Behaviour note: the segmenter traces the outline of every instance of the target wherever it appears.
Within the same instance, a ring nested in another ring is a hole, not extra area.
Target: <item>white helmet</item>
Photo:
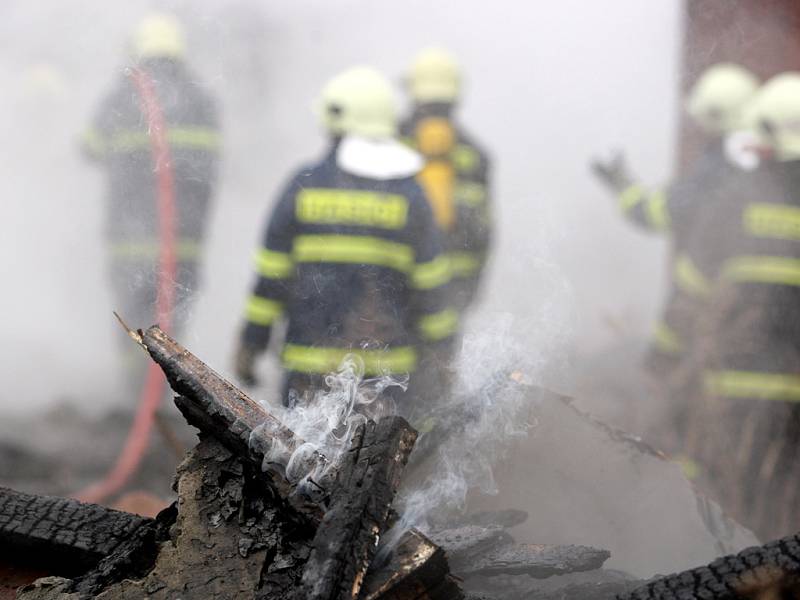
[[[395,136],[397,128],[397,109],[391,84],[380,72],[373,68],[364,66],[357,66],[346,70],[330,80],[323,89],[317,108],[318,116],[327,130],[337,135],[354,134],[370,138],[386,138]]]
[[[719,134],[733,131],[745,127],[744,112],[747,105],[753,98],[759,87],[758,79],[746,69],[738,65],[729,63],[720,63],[706,69],[691,88],[686,104],[687,113],[706,131]]]
[[[407,76],[407,86],[409,94],[414,101],[420,103],[429,103],[433,102],[452,103],[457,100],[461,92],[461,75],[459,65],[453,56],[444,49],[436,48],[429,48],[419,52],[411,64]]]
[[[759,134],[773,149],[775,158],[782,161],[800,160],[800,72],[786,72],[774,77],[767,82],[753,101],[749,114]]]
[[[176,18],[168,14],[162,13],[151,13],[141,20],[133,34],[131,42],[134,56],[138,59],[167,57],[166,58],[182,59],[187,49],[182,26]]]

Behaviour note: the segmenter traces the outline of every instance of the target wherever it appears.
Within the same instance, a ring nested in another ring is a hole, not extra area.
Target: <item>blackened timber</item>
[[[446,551],[453,573],[461,577],[504,575],[527,575],[534,578],[542,579],[557,575],[599,569],[610,556],[609,551],[583,546],[567,545],[563,546],[545,545],[517,544],[509,533],[502,527],[486,527],[468,525],[460,527],[432,532],[429,536],[434,543]]]
[[[44,556],[53,574],[77,574],[95,566],[102,558],[111,553],[145,527],[152,520],[92,504],[85,504],[72,499],[27,494],[6,488],[0,488],[0,548],[7,550],[12,549],[12,554],[6,559],[23,560],[27,557],[41,563]]]
[[[389,527],[390,507],[400,482],[417,434],[402,417],[385,417],[377,423],[369,421],[359,426],[352,440],[351,447],[339,466],[334,483],[329,507],[315,534],[312,551],[303,573],[303,585],[297,597],[312,600],[325,600],[354,599],[358,597],[367,571],[375,555],[380,537]]]
[[[174,401],[189,423],[204,433],[213,436],[235,454],[250,460],[269,475],[272,483],[284,499],[292,496],[293,486],[285,477],[283,468],[291,455],[304,442],[259,404],[217,373],[158,327],[154,326],[137,333],[129,332],[148,352],[154,361],[161,367],[174,391],[179,395]],[[315,507],[295,505],[303,512],[315,512]],[[311,460],[325,461],[324,457],[315,454]]]
[[[416,530],[410,530],[403,535],[387,563],[368,572],[361,592],[360,600],[416,600],[422,598],[433,600],[461,600],[464,596],[456,580],[451,576],[447,558],[444,551],[424,535]]]
[[[595,570],[601,568],[603,564],[611,555],[608,551],[584,546],[570,545],[561,546],[551,545],[511,544],[493,549],[478,556],[472,556],[465,561],[453,556],[451,560],[452,571],[460,577],[507,575],[527,575],[533,578],[542,579],[557,575]]]

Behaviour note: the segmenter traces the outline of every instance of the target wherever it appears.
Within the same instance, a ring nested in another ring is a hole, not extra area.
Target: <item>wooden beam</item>
[[[357,599],[367,571],[376,553],[381,535],[389,528],[390,508],[418,433],[402,417],[385,417],[378,422],[368,421],[359,426],[353,438],[350,449],[339,465],[328,509],[316,532],[312,552],[304,570],[303,585],[297,597],[312,600]]]

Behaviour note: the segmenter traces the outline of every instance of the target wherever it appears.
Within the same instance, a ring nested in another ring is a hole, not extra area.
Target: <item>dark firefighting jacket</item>
[[[148,123],[139,93],[130,75],[123,73],[110,93],[103,99],[84,138],[84,149],[87,155],[101,163],[107,174],[107,194],[108,204],[106,230],[113,257],[124,259],[154,259],[158,254],[158,216],[155,166]],[[219,161],[220,139],[217,111],[214,101],[182,62],[161,58],[148,60],[138,65],[152,80],[158,102],[167,125],[166,139],[168,143],[175,191],[177,218],[178,259],[184,261],[196,259],[204,235],[210,202],[214,191]]]
[[[727,160],[724,154],[722,141],[718,140],[708,145],[699,158],[686,175],[662,189],[648,190],[638,183],[633,183],[623,189],[619,196],[620,209],[631,222],[650,231],[663,233],[671,237],[672,253],[670,287],[661,318],[655,329],[653,342],[657,352],[669,356],[679,356],[685,349],[690,337],[694,317],[711,292],[711,283],[698,264],[698,260],[689,249],[689,241],[701,215],[712,204],[709,198],[728,178],[737,176],[740,170]]]
[[[432,203],[437,221],[445,234],[445,249],[450,263],[456,304],[460,310],[465,308],[473,299],[488,258],[492,233],[492,209],[489,184],[490,166],[488,155],[451,117],[452,106],[445,104],[419,105],[408,120],[401,125],[401,134],[404,140],[423,155],[427,164],[418,178]]]
[[[457,313],[446,306],[445,287],[449,279],[448,263],[441,253],[441,239],[425,196],[413,178],[379,180],[356,176],[337,166],[335,150],[323,162],[300,170],[289,182],[275,206],[256,259],[257,282],[246,306],[246,323],[242,336],[243,344],[259,352],[267,346],[274,321],[283,315],[289,320],[281,360],[286,371],[321,374],[335,371],[347,353],[362,358],[366,375],[413,372],[416,366],[418,345],[448,340],[457,327]]]
[[[713,300],[715,306],[714,349],[705,374],[706,391],[712,395],[733,398],[800,401],[800,161],[783,163],[769,162],[755,172],[729,181],[720,197],[718,214],[721,218],[727,211],[728,218],[708,219],[700,225],[706,232],[702,252],[697,252],[706,270],[714,274],[718,283]]]

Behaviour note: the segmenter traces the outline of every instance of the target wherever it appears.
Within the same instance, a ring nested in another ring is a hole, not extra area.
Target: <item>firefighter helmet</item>
[[[757,95],[749,112],[759,136],[771,146],[776,160],[787,161],[800,160],[800,72],[787,72],[776,76],[768,81]]]
[[[451,54],[445,50],[438,48],[430,48],[420,51],[413,61],[408,72],[406,84],[411,98],[418,103],[430,103],[434,102],[453,103],[458,99],[461,91],[461,75],[459,65]]]
[[[757,78],[745,68],[731,63],[719,63],[706,69],[691,88],[686,105],[687,112],[701,127],[712,133],[727,133],[744,127],[744,110],[758,89],[759,83]]]
[[[133,35],[132,42],[133,55],[138,59],[157,58],[161,57],[179,59],[185,55],[185,42],[183,28],[175,17],[164,13],[151,13],[140,22]]]
[[[330,80],[323,89],[317,108],[320,119],[327,130],[336,135],[354,134],[370,138],[387,138],[395,135],[397,126],[397,109],[391,84],[382,74],[373,68],[364,66],[357,66],[344,71]]]

